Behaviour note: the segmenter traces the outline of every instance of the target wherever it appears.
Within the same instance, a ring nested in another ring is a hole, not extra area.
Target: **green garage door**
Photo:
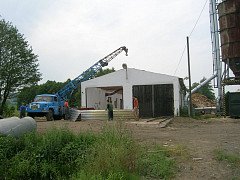
[[[171,84],[164,84],[162,85],[154,85],[154,115],[155,117],[166,116],[170,116],[174,115],[174,104],[173,89],[173,85]]]
[[[156,85],[137,85],[133,86],[133,96],[137,97],[139,101],[139,113],[140,117],[155,117],[166,116],[170,116],[174,115],[174,102],[173,89],[173,85],[171,84],[160,84]]]

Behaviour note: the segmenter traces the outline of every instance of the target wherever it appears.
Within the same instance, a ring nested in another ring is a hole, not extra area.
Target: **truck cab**
[[[46,117],[48,121],[56,119],[60,119],[64,117],[65,113],[64,105],[64,101],[59,98],[59,96],[51,94],[40,94],[42,95],[38,95],[35,97],[33,102],[29,104],[26,110],[27,111],[27,115],[34,118],[35,117],[41,117],[45,116]]]

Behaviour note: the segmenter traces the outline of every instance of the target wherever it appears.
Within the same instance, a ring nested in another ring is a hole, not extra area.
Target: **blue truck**
[[[35,117],[43,117],[45,116],[48,121],[62,119],[62,118],[67,119],[69,118],[68,112],[68,108],[65,108],[64,105],[65,101],[69,99],[74,90],[75,90],[80,86],[81,82],[94,78],[94,77],[99,70],[103,67],[107,66],[110,61],[123,51],[125,51],[127,57],[128,49],[124,46],[122,46],[105,57],[100,60],[77,77],[73,80],[72,80],[61,89],[55,94],[45,94],[37,95],[34,100],[34,102],[31,102],[28,106],[26,110],[27,111],[27,115],[34,118]]]
[[[64,106],[64,100],[57,95],[55,94],[40,94],[42,95],[38,95],[34,98],[34,102],[31,102],[27,107],[26,112],[27,110],[27,115],[34,118],[35,117],[41,117],[45,116],[48,121],[52,120],[63,119],[61,118],[67,119],[67,117],[65,117],[66,113],[66,110]]]

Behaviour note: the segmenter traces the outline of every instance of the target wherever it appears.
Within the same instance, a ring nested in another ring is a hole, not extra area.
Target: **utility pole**
[[[190,64],[190,60],[189,45],[189,38],[187,35],[187,49],[188,63],[188,70],[189,84],[189,96],[188,111],[189,117],[192,117],[192,101],[191,86],[191,77]]]

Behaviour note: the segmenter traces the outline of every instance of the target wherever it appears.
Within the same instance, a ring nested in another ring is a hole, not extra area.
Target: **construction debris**
[[[106,120],[108,119],[107,112],[106,110],[84,110],[70,109],[70,120],[74,121],[87,120]],[[134,119],[134,116],[132,110],[115,110],[113,111],[114,115],[114,120],[127,120]]]
[[[198,161],[203,160],[203,158],[193,158],[193,161]]]
[[[173,119],[174,118],[168,118],[166,119],[159,124],[160,129],[161,128],[165,128]]]
[[[168,127],[166,126],[174,119],[171,117],[163,117],[161,118],[152,118],[142,121],[137,121],[127,122],[129,123],[138,125],[149,126],[154,126],[162,128]]]

